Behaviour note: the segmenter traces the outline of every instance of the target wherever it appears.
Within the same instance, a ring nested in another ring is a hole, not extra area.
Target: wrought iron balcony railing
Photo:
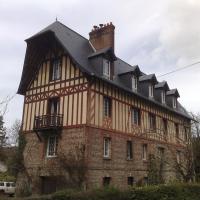
[[[54,114],[52,115],[48,115],[36,116],[34,122],[34,130],[41,130],[56,129],[61,128],[63,125],[63,115],[58,114]]]

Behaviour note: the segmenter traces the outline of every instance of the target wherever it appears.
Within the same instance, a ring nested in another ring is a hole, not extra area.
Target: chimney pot
[[[103,24],[99,24],[99,25],[102,29],[103,25]]]

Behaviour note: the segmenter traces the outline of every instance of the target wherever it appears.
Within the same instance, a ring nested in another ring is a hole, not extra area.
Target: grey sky
[[[0,0],[0,65],[1,69],[0,76],[0,100],[8,95],[12,95],[16,93],[20,79],[25,53],[26,45],[24,40],[42,29],[46,26],[55,21],[57,15],[58,20],[79,33],[88,38],[88,34],[92,28],[93,25],[112,21],[116,28],[115,32],[116,40],[116,55],[133,65],[138,64],[143,71],[147,73],[155,73],[158,75],[184,66],[200,60],[200,28],[199,24],[200,14],[200,0],[133,0],[103,0],[99,1],[81,0],[59,0],[55,1],[51,0],[36,0],[32,1],[22,0]],[[181,96],[179,100],[189,111],[200,111],[200,96],[197,91],[200,91],[200,64],[189,69],[160,78],[159,80],[167,80],[171,89],[177,87]],[[5,117],[7,127],[17,118],[20,120],[22,113],[23,96],[16,95],[10,104]]]

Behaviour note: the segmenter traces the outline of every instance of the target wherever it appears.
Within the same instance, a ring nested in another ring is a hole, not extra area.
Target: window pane
[[[56,136],[51,136],[50,138],[49,136],[48,143],[47,156],[56,156],[57,151],[58,141]]]
[[[104,157],[110,157],[110,138],[104,138]]]
[[[132,159],[133,158],[132,145],[132,141],[127,141],[127,159]]]

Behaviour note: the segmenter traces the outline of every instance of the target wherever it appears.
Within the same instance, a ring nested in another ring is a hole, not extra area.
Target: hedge
[[[52,200],[200,200],[200,184],[174,184],[172,185],[171,185],[148,186],[139,188],[131,188],[125,191],[121,191],[115,188],[110,188],[98,189],[82,192],[84,191],[69,190],[65,190],[57,192],[56,193],[52,195]]]

